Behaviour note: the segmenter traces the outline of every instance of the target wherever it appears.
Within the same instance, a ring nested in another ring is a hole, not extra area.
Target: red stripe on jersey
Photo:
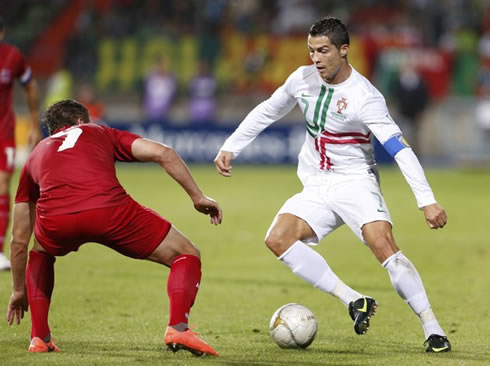
[[[353,138],[351,139],[337,140],[326,138],[321,138],[321,142],[324,144],[366,144],[370,143],[370,140],[368,139]]]
[[[357,136],[360,137],[369,138],[371,133],[372,132],[368,132],[367,134],[364,134],[360,132],[349,132],[337,133],[333,133],[328,131],[324,131],[323,130],[322,135],[326,136],[335,137]]]
[[[322,171],[325,167],[325,157],[321,151],[320,152],[319,139],[318,137],[316,138],[315,139],[315,149],[319,152],[320,156],[320,168]]]
[[[333,164],[331,162],[330,157],[327,156],[327,170],[330,170]]]
[[[315,139],[315,147],[318,152],[319,152],[320,156],[320,169],[323,170],[325,169],[330,170],[333,164],[331,161],[330,157],[326,154],[326,145],[325,138],[321,137]]]
[[[325,169],[325,158],[327,158],[327,169],[329,169],[329,157],[326,156],[326,149],[325,142],[324,144],[321,137],[320,139],[320,146],[322,158],[322,163],[321,169]]]

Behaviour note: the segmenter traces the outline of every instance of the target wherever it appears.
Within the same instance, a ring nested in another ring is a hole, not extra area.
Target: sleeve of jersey
[[[416,198],[417,204],[419,208],[432,204],[436,202],[432,191],[427,181],[422,167],[412,150],[403,138],[401,131],[390,115],[384,99],[381,94],[375,94],[367,98],[360,110],[360,118],[370,129],[389,154],[393,156]]]
[[[291,77],[286,82],[286,83],[277,89],[270,98],[256,106],[245,118],[234,132],[228,138],[220,149],[220,151],[228,151],[233,153],[235,159],[247,145],[248,146],[261,132],[273,123],[284,117],[288,113],[292,110],[296,103],[296,99],[288,91]]]
[[[28,84],[32,77],[32,73],[31,69],[27,64],[23,56],[19,51],[17,54],[17,59],[16,76],[23,85],[24,85]]]
[[[380,143],[384,145],[387,140],[396,135],[401,135],[401,130],[391,117],[388,110],[384,97],[381,94],[377,93],[367,97],[360,107],[359,112],[359,118],[374,134]]]
[[[114,129],[110,129],[115,139],[115,158],[117,161],[128,162],[137,162],[138,160],[133,156],[132,151],[132,144],[136,139],[141,138],[141,136],[125,131]]]
[[[424,173],[422,166],[411,148],[406,148],[399,151],[395,156],[395,160],[416,198],[417,204],[420,209],[428,205],[436,203],[434,195]]]
[[[15,203],[27,202],[31,202],[36,203],[40,196],[40,192],[39,187],[33,180],[29,172],[28,164],[25,164],[22,170],[20,175],[19,182],[15,199]]]

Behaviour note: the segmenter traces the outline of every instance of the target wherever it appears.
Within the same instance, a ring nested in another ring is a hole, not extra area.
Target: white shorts
[[[354,233],[365,243],[361,230],[364,224],[376,221],[386,221],[392,224],[390,216],[376,176],[373,172],[357,174],[342,174],[333,172],[309,177],[302,191],[287,200],[276,215],[270,228],[268,234],[276,222],[279,215],[287,213],[297,216],[309,224],[316,236],[302,241],[308,244],[316,245],[325,237],[343,224],[347,224]]]

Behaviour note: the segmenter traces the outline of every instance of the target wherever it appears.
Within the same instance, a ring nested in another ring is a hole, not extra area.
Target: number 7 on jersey
[[[84,133],[82,129],[78,127],[74,127],[68,129],[64,131],[61,131],[55,134],[50,136],[52,138],[65,137],[62,144],[59,147],[57,151],[60,152],[68,149],[73,148],[81,134]]]

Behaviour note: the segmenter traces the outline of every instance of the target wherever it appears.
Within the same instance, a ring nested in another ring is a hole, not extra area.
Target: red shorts
[[[15,165],[15,142],[10,140],[0,140],[0,171],[12,173],[14,169]]]
[[[68,214],[51,216],[37,215],[35,223],[34,233],[37,240],[48,253],[54,256],[63,256],[73,251],[77,251],[82,244],[89,242],[99,243],[109,247],[128,257],[140,259],[144,259],[153,252],[167,235],[171,227],[170,223],[154,211],[143,206],[131,199],[129,203],[121,206],[100,208]]]

